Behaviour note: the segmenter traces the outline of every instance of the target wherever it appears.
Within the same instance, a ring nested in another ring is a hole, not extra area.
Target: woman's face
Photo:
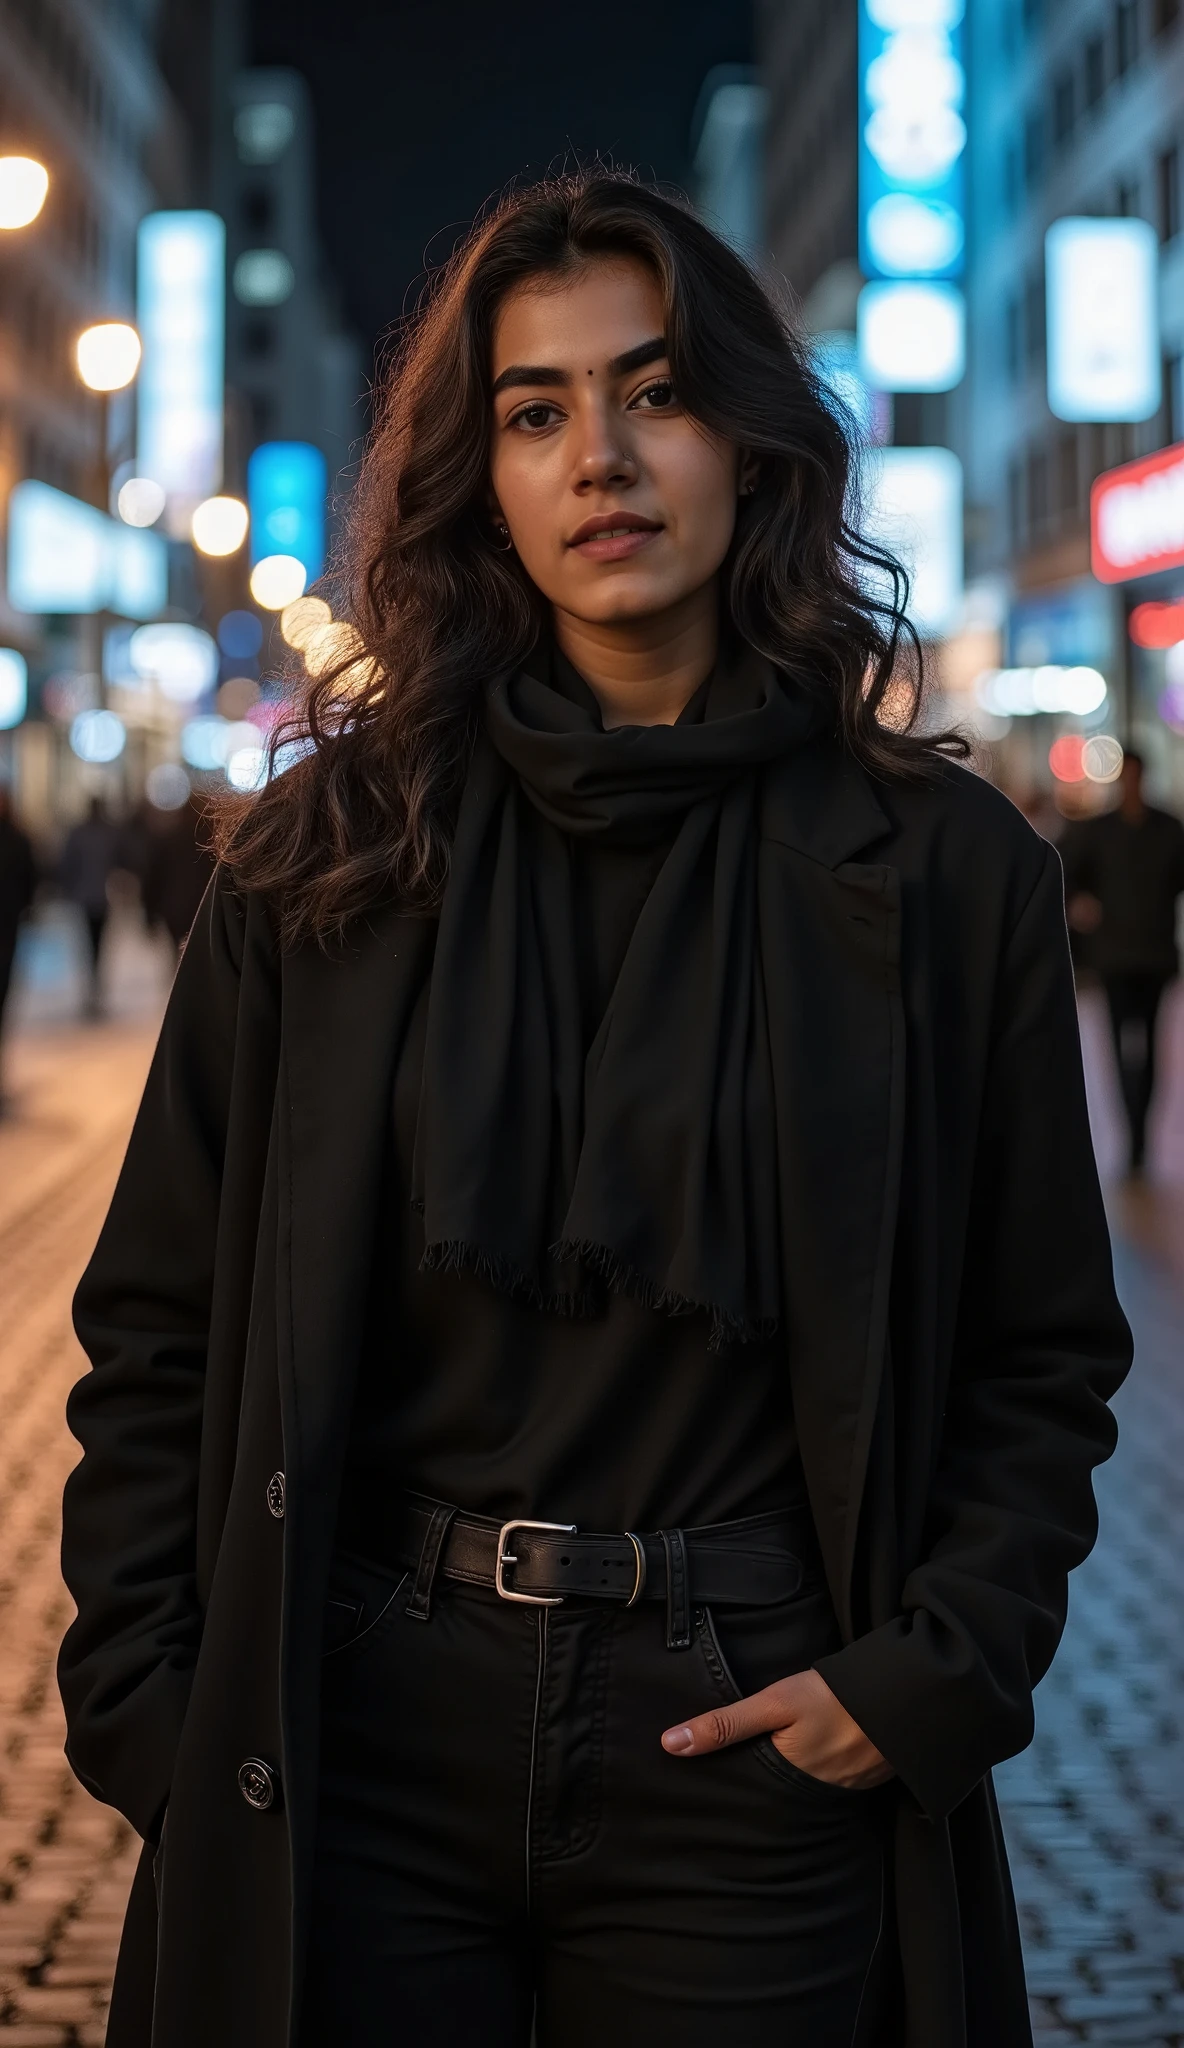
[[[494,333],[491,474],[496,520],[505,524],[526,573],[554,607],[592,625],[622,624],[666,612],[713,582],[733,538],[740,467],[737,448],[688,418],[673,387],[665,351],[663,306],[658,286],[645,265],[623,258],[589,264],[560,283],[544,280],[516,288],[500,308]]]

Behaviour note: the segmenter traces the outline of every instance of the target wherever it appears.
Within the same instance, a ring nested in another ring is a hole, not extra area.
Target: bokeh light
[[[279,622],[282,636],[287,644],[297,650],[303,650],[315,635],[331,622],[332,615],[330,606],[322,597],[302,596],[283,608]]]
[[[135,378],[142,353],[139,335],[134,327],[122,322],[106,322],[92,326],[79,335],[76,345],[76,362],[82,382],[93,391],[107,393],[126,388]]]
[[[21,723],[27,711],[27,663],[24,655],[14,648],[0,648],[0,730],[11,730]]]
[[[191,786],[190,780],[183,767],[176,763],[162,762],[149,769],[145,779],[145,790],[149,801],[157,810],[172,811],[182,808],[190,796]]]
[[[227,780],[235,790],[245,793],[252,792],[260,788],[266,780],[266,751],[261,745],[256,744],[242,747],[231,753],[226,762]]]
[[[159,519],[165,508],[166,495],[162,487],[152,478],[131,476],[120,486],[116,502],[119,516],[126,524],[139,528],[150,527]]]
[[[73,718],[70,729],[70,745],[77,758],[89,765],[106,765],[115,761],[123,752],[126,741],[126,730],[122,720],[115,713],[105,709],[89,709],[80,712]]]
[[[1105,784],[1116,781],[1121,773],[1124,757],[1123,748],[1117,739],[1108,734],[1097,734],[1086,740],[1082,748],[1082,767],[1085,778],[1093,782]]]
[[[1051,744],[1048,757],[1049,767],[1056,780],[1065,783],[1075,783],[1084,780],[1086,773],[1083,760],[1084,742],[1079,734],[1062,734]]]
[[[250,661],[258,655],[262,646],[263,626],[255,613],[240,609],[235,609],[225,614],[219,622],[217,629],[217,641],[224,655],[235,661]]]
[[[218,668],[217,648],[211,637],[201,629],[188,624],[163,622],[141,626],[131,636],[128,649],[131,666],[138,676],[155,682],[165,696],[178,703],[192,703],[214,684]]]
[[[294,556],[282,554],[263,557],[255,566],[250,577],[250,593],[255,602],[265,610],[282,611],[303,594],[306,578],[305,566]]]
[[[201,553],[211,557],[226,557],[236,552],[246,539],[249,517],[245,503],[232,496],[217,495],[207,499],[197,506],[192,515],[191,532],[194,544]]]
[[[39,215],[48,192],[49,182],[48,172],[43,165],[34,159],[18,155],[0,156],[0,229],[15,230],[30,225]]]

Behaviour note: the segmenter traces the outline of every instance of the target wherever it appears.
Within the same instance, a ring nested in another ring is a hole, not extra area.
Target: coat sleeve
[[[77,1776],[99,1799],[119,1807],[141,1835],[152,1838],[163,1813],[202,1626],[195,1582],[197,1492],[207,1344],[242,961],[244,913],[220,877],[208,889],[180,965],[111,1208],[74,1300],[74,1326],[92,1367],[69,1396],[68,1422],[84,1453],[65,1487],[62,1572],[79,1610],[60,1651],[58,1676],[67,1719],[67,1756]]]
[[[952,1373],[930,1497],[925,1556],[904,1582],[900,1616],[818,1663],[822,1676],[929,1814],[949,1813],[994,1764],[1027,1745],[1033,1730],[1032,1691],[1052,1661],[1066,1617],[1068,1573],[1090,1552],[1097,1530],[1092,1470],[1112,1452],[1117,1432],[1107,1404],[1129,1369],[1132,1341],[1114,1289],[1109,1241],[1088,1126],[1059,861],[1050,847],[1037,881],[1013,929],[1000,968],[991,1053],[979,1132]]]

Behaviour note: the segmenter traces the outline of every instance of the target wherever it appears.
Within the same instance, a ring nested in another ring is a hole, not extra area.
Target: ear
[[[760,457],[751,451],[742,450],[738,467],[737,492],[741,498],[753,496],[759,482],[760,466]]]

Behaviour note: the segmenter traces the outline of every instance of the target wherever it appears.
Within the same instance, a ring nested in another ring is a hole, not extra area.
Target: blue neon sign
[[[862,269],[869,278],[951,279],[963,273],[965,232],[965,77],[962,42],[963,0],[860,0],[859,35],[860,109],[859,176],[860,250]]]
[[[326,461],[318,448],[305,442],[268,442],[257,447],[248,460],[247,473],[252,563],[276,554],[293,556],[303,564],[308,582],[313,582],[323,570],[325,546],[325,505],[328,481]]]
[[[156,532],[130,527],[95,508],[35,479],[24,479],[13,488],[8,505],[8,596],[13,609],[34,614],[86,614],[106,609],[130,618],[153,619],[167,603],[168,559],[166,541]]]

